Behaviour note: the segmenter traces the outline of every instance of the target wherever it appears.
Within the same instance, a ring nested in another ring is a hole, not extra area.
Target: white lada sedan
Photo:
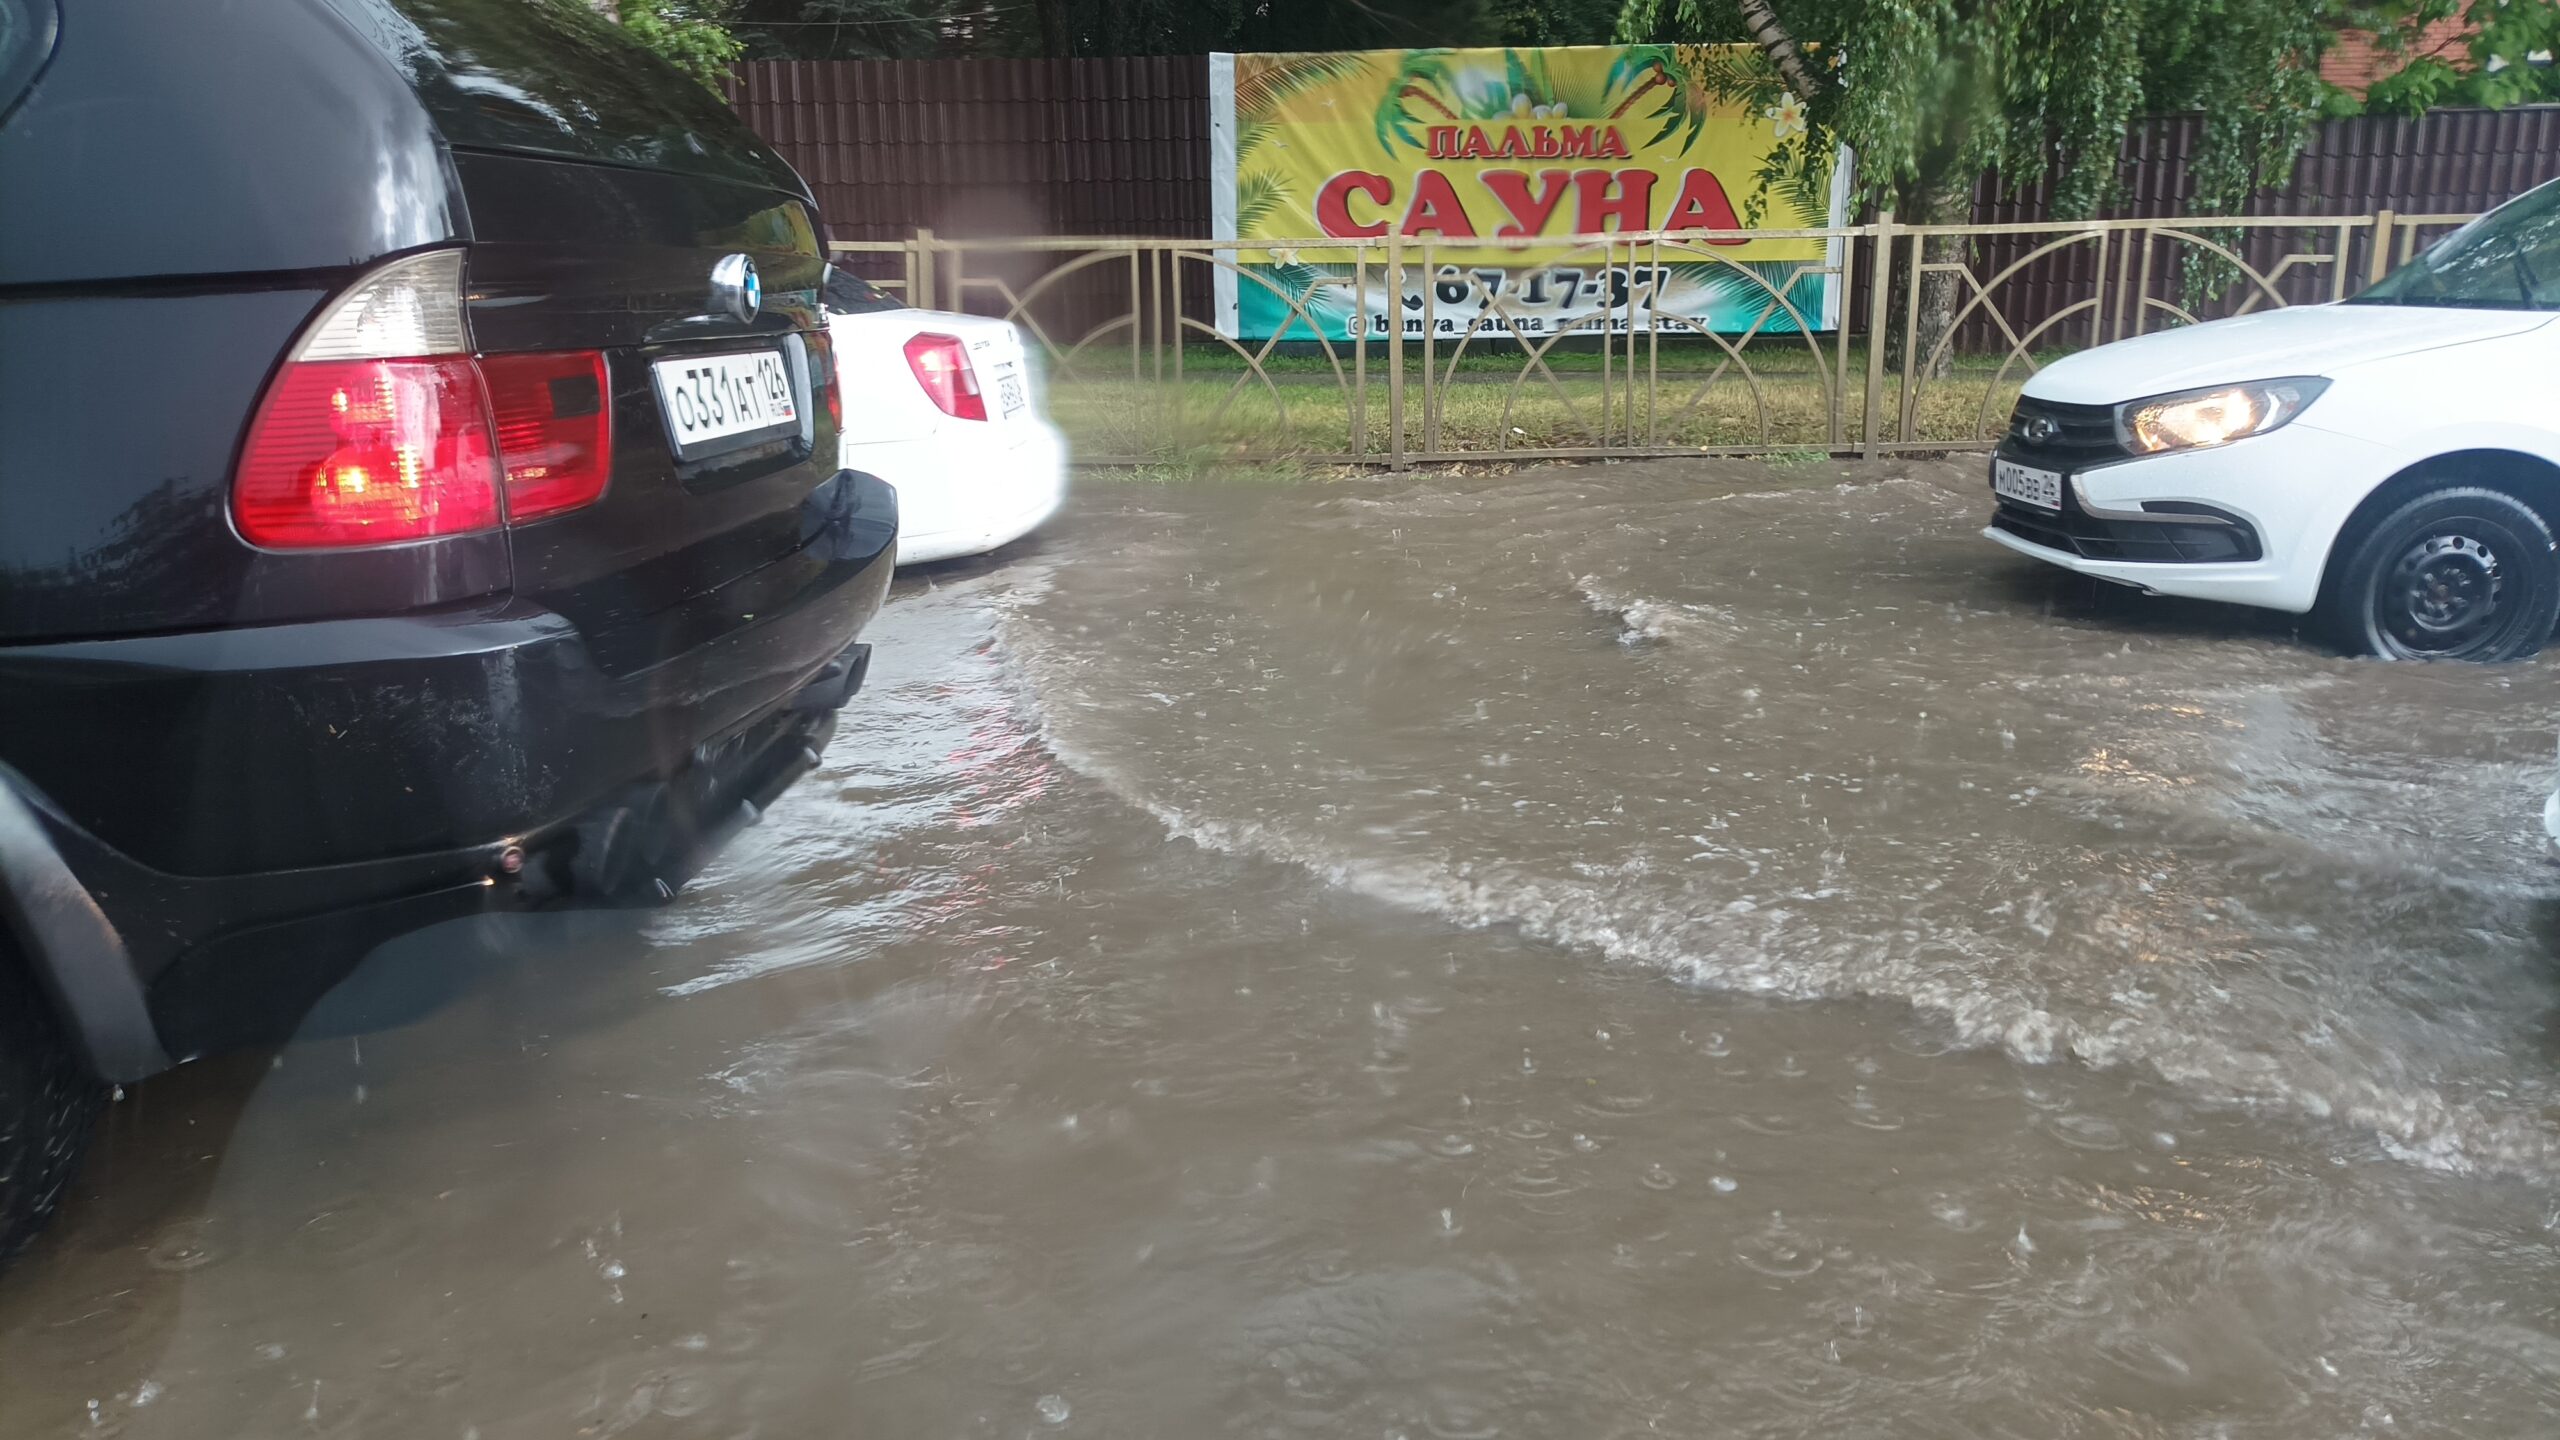
[[[2392,658],[2503,661],[2533,654],[2560,619],[2560,326],[2560,182],[2543,185],[2448,236],[2381,282],[2345,303],[2281,309],[2112,343],[2055,363],[2029,380],[1992,464],[1996,509],[1986,537],[2039,560],[2143,590],[2311,614],[2349,650]]]

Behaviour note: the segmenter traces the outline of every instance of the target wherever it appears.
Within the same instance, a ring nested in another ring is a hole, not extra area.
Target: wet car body
[[[842,464],[889,480],[898,490],[901,506],[900,563],[913,564],[987,553],[1028,535],[1054,516],[1066,497],[1067,445],[1047,416],[1032,359],[1015,324],[1001,319],[911,308],[846,272],[831,272],[822,294],[838,364],[849,391],[866,397],[858,416],[843,429]]]
[[[838,469],[833,364],[815,298],[823,264],[807,187],[718,103],[573,5],[504,0],[290,0],[237,13],[177,2],[93,8],[62,25],[46,0],[2,0],[45,52],[1,67],[0,237],[0,917],[89,1077],[127,1081],[198,1054],[278,1035],[377,939],[484,908],[661,896],[817,759],[868,661],[856,635],[881,604],[894,562],[896,498],[882,481]],[[460,373],[584,356],[596,382],[530,390],[603,441],[597,494],[529,519],[503,394],[486,428],[505,453],[506,514],[490,523],[383,544],[252,544],[235,479],[281,381],[352,296],[401,266],[459,256]],[[654,366],[770,351],[794,391],[764,431],[704,447],[673,435]],[[762,282],[749,302],[713,283],[718,266],[741,255]]]
[[[2560,186],[2544,185],[2455,232],[2382,281],[2346,302],[2281,308],[2134,337],[2063,358],[2030,378],[1990,466],[1995,508],[1986,538],[2057,567],[2146,591],[2307,614],[2349,650],[2396,658],[2513,660],[2547,641],[2560,600],[2552,532],[2560,527],[2560,436],[2541,386],[2559,348]]]

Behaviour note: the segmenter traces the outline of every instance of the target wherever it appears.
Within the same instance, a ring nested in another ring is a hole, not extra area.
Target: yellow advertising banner
[[[1752,46],[1642,46],[1212,56],[1213,211],[1218,239],[1239,242],[1227,331],[1245,338],[1378,337],[1393,330],[1537,336],[1603,328],[1782,332],[1836,326],[1837,285],[1817,268],[1838,261],[1836,238],[1753,234],[1840,226],[1846,217],[1843,157],[1810,144],[1801,105],[1771,83]],[[1307,242],[1383,240],[1403,236],[1414,267],[1401,292],[1392,294],[1373,263],[1365,282],[1347,252]],[[1644,264],[1572,237],[1689,231],[1712,252],[1677,247]]]

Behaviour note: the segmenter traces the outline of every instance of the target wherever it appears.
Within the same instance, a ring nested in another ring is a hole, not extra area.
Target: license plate
[[[652,368],[658,399],[672,445],[679,458],[689,459],[730,449],[771,436],[796,433],[800,418],[789,368],[780,350],[761,350],[660,360]]]
[[[2061,508],[2063,476],[2059,473],[2021,465],[2005,460],[1995,460],[1993,486],[1998,496],[2057,512]]]
[[[1009,420],[1026,409],[1028,405],[1027,387],[1021,374],[1013,366],[1005,365],[994,371],[999,408],[999,418]]]

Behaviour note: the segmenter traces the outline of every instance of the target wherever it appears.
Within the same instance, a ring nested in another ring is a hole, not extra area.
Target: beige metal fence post
[[[1918,346],[1921,299],[1926,276],[1925,235],[1915,232],[1908,234],[1909,276],[1902,319],[1903,351],[1897,393],[1896,439],[1906,441],[1917,439],[1921,425],[1917,410],[1917,394],[1926,361]]]
[[[1142,276],[1142,248],[1132,240],[1127,248],[1128,272],[1128,323],[1130,373],[1133,384],[1143,384],[1145,377],[1145,325],[1144,284]]]
[[[1353,252],[1353,293],[1355,309],[1351,331],[1353,342],[1353,390],[1351,394],[1349,452],[1355,461],[1365,459],[1368,451],[1368,433],[1366,425],[1369,333],[1367,325],[1369,246],[1356,243]]]
[[[934,289],[935,272],[934,253],[934,234],[930,228],[919,228],[916,233],[910,260],[909,303],[919,310],[936,309]]]
[[[1408,469],[1405,403],[1405,354],[1402,298],[1406,281],[1403,238],[1399,232],[1390,232],[1387,242],[1386,273],[1383,288],[1389,322],[1388,387],[1390,462],[1392,470]]]
[[[1854,282],[1852,253],[1845,238],[1840,245],[1840,261],[1832,278],[1838,286],[1839,298],[1833,343],[1835,348],[1829,364],[1832,379],[1828,409],[1828,445],[1836,453],[1845,447],[1846,423],[1845,419],[1847,386],[1849,379],[1849,357],[1850,318],[1858,298]]]
[[[1437,265],[1434,257],[1435,241],[1424,240],[1421,250],[1422,296],[1422,373],[1423,453],[1432,457],[1439,453],[1439,419],[1440,385],[1437,370],[1436,315]]]
[[[1862,431],[1862,452],[1865,459],[1876,459],[1878,454],[1886,330],[1888,325],[1891,258],[1895,229],[1894,212],[1887,208],[1868,229],[1871,246],[1871,270],[1868,293],[1869,319],[1867,330],[1867,372]]]
[[[2396,245],[2397,217],[2394,209],[2386,207],[2376,211],[2368,260],[2367,286],[2376,283],[2387,275],[2392,266],[2392,255]]]
[[[1162,253],[1163,278],[1160,323],[1165,333],[1165,345],[1170,355],[1172,371],[1169,392],[1174,413],[1174,434],[1187,437],[1188,395],[1184,384],[1185,338],[1179,250],[1167,250]],[[1277,418],[1283,434],[1287,431],[1285,400],[1276,404]]]

